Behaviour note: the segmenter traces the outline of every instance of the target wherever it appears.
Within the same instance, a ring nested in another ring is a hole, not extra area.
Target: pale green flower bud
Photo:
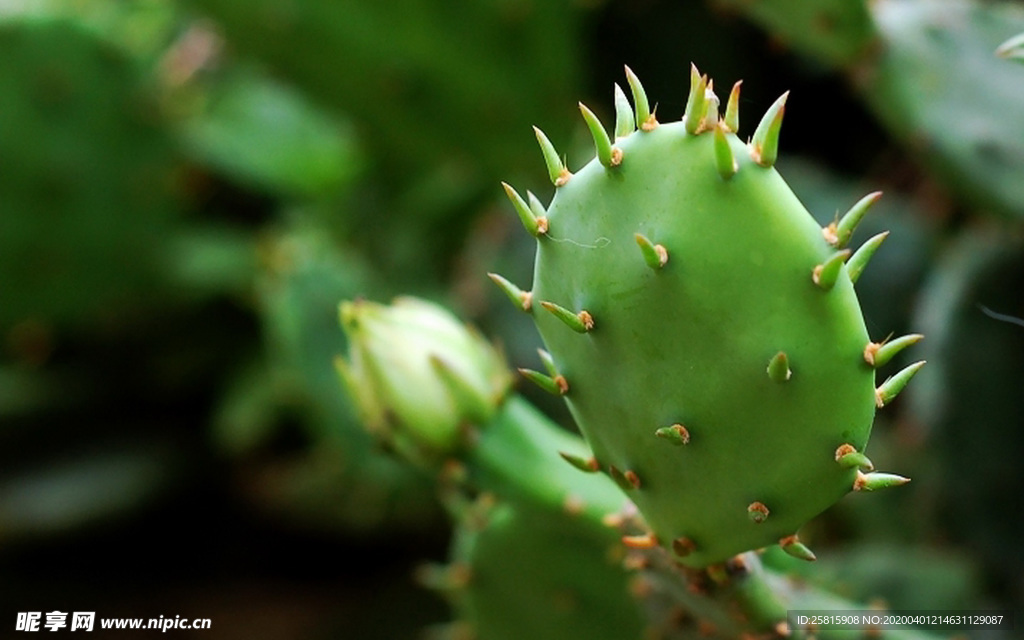
[[[461,445],[465,424],[483,424],[492,417],[504,398],[512,380],[501,354],[481,336],[439,305],[404,296],[387,305],[364,301],[344,302],[341,306],[341,322],[350,342],[348,363],[339,359],[339,368],[369,428],[379,433],[405,454],[447,453]]]

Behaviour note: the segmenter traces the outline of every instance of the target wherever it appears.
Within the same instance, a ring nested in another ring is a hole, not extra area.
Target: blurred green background
[[[16,611],[96,611],[100,617],[211,617],[211,631],[174,633],[180,638],[410,638],[450,617],[443,601],[412,582],[416,563],[445,557],[450,531],[427,482],[380,450],[356,421],[331,364],[346,347],[337,323],[337,302],[358,296],[384,301],[402,292],[444,301],[483,328],[518,367],[532,363],[540,338],[484,275],[497,270],[519,284],[530,282],[533,245],[502,196],[501,179],[549,198],[552,191],[530,125],[541,126],[576,168],[592,155],[577,99],[612,123],[612,88],[627,63],[641,77],[662,121],[682,117],[691,60],[725,86],[743,78],[741,136],[781,92],[790,90],[779,169],[811,212],[825,224],[871,190],[886,192],[853,242],[893,230],[858,286],[872,338],[918,331],[928,336],[917,351],[930,365],[876,426],[870,457],[915,479],[889,496],[851,496],[808,527],[820,559],[808,577],[855,598],[880,598],[903,608],[1019,607],[1024,598],[1024,464],[1024,65],[993,55],[1000,42],[1024,30],[1024,2],[887,1],[865,7],[853,1],[483,0],[0,0],[0,637],[13,633]],[[547,412],[569,425],[561,403],[531,395]]]

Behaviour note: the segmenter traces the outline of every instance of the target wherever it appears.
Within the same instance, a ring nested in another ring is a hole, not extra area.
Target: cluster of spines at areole
[[[723,116],[719,114],[720,103],[711,80],[691,64],[690,89],[683,119],[686,135],[714,135],[714,165],[722,181],[729,181],[741,169],[725,134],[738,133],[741,80],[733,84]],[[865,196],[821,231],[824,239],[834,250],[831,256],[816,266],[807,277],[825,293],[834,287],[845,264],[848,277],[854,285],[890,232],[886,231],[869,238],[854,252],[846,247],[859,223],[883,194],[877,191]],[[578,106],[594,141],[597,160],[610,172],[630,161],[615,142],[629,135],[652,131],[660,125],[638,78],[627,65],[625,71],[634,107],[618,84],[614,85],[615,124],[614,135],[610,137],[595,113],[582,103]],[[762,167],[773,168],[778,156],[779,138],[788,95],[786,91],[769,107],[746,145],[751,161]],[[835,460],[841,467],[858,469],[852,488],[856,491],[872,491],[904,484],[910,479],[894,474],[876,472],[869,458],[848,443],[835,450]],[[529,190],[525,199],[509,184],[501,183],[526,231],[542,243],[551,231],[545,205]],[[545,372],[522,368],[519,373],[547,392],[562,396],[571,393],[571,381],[558,371],[552,358],[544,349],[538,349]],[[892,360],[898,353],[924,338],[918,333],[866,344],[862,355],[867,365],[877,370]],[[550,140],[539,128],[533,127],[551,180],[556,189],[567,184],[574,176]],[[572,311],[550,301],[535,301],[576,333],[591,332],[600,321],[585,309]],[[900,393],[925,363],[920,361],[906,367],[880,384],[875,391],[876,406],[881,409]],[[638,258],[654,271],[663,268],[670,259],[671,249],[637,232]],[[519,309],[532,314],[536,306],[533,294],[496,273],[487,274]],[[788,382],[791,372],[787,355],[780,351],[767,365],[767,374],[774,382]],[[640,487],[640,480],[634,472],[609,466],[608,474],[625,492]],[[656,435],[678,445],[688,444],[691,435],[681,423],[657,429]],[[813,560],[815,556],[794,534],[778,541],[784,550],[798,558]],[[569,463],[583,471],[596,472],[602,468],[597,459],[561,454]],[[625,536],[627,546],[645,548],[659,544],[653,535]],[[748,506],[748,515],[753,522],[761,522],[770,514],[766,506],[756,501]],[[683,539],[672,542],[675,552],[684,557],[690,550],[690,542]]]

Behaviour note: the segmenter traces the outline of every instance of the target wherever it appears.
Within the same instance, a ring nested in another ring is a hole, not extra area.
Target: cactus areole
[[[639,81],[627,70],[636,113],[617,87],[615,136],[610,138],[591,111],[582,109],[598,150],[596,159],[571,174],[546,137],[536,131],[556,192],[546,209],[533,196],[529,205],[510,187],[505,187],[527,229],[538,238],[534,280],[527,295],[534,303],[521,306],[532,315],[550,355],[546,365],[566,382],[563,395],[602,472],[631,480],[621,485],[640,510],[655,539],[686,565],[702,568],[741,552],[779,543],[794,555],[813,560],[813,554],[794,536],[799,527],[873,475],[864,453],[876,409],[900,390],[912,373],[894,377],[890,394],[876,391],[875,370],[864,355],[871,343],[846,264],[850,231],[878,194],[855,205],[850,214],[822,230],[774,168],[786,95],[772,105],[748,144],[737,138],[739,82],[733,89],[723,116],[711,82],[693,68],[687,112],[680,122],[657,123]]]

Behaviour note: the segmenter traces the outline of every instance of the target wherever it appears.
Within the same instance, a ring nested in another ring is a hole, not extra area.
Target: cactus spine
[[[626,69],[636,111],[632,118],[625,93],[617,89],[615,147],[591,110],[581,107],[595,142],[598,158],[572,173],[543,134],[537,134],[556,194],[548,207],[524,217],[522,199],[506,188],[527,228],[538,240],[533,289],[527,293],[495,279],[534,318],[550,354],[545,364],[552,376],[528,375],[534,381],[563,396],[592,449],[596,464],[634,500],[651,531],[625,540],[629,546],[663,545],[687,566],[700,567],[722,562],[741,552],[777,543],[797,558],[813,559],[813,554],[795,535],[799,527],[852,490],[869,490],[902,484],[904,477],[861,472],[875,409],[891,401],[921,366],[920,362],[894,375],[876,389],[874,356],[886,358],[920,338],[912,335],[881,346],[870,341],[852,284],[885,235],[853,254],[846,246],[857,224],[880,194],[869,194],[832,225],[820,229],[774,168],[788,92],[770,107],[746,145],[737,137],[739,82],[732,89],[723,118],[712,81],[693,67],[686,113],[680,122],[657,122],[638,77]],[[535,233],[538,219],[544,219],[546,234]]]

